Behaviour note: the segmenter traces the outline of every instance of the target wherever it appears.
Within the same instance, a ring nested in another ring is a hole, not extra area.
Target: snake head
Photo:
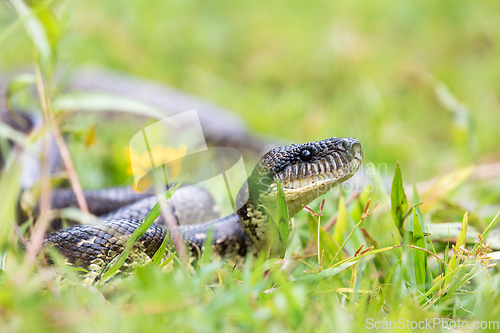
[[[324,140],[300,144],[294,144],[275,148],[263,156],[249,179],[249,192],[250,200],[255,199],[261,204],[275,203],[277,195],[277,177],[281,180],[285,194],[290,217],[302,209],[302,204],[306,204],[353,176],[359,168],[363,159],[363,152],[359,141],[352,138],[337,138],[333,137]]]

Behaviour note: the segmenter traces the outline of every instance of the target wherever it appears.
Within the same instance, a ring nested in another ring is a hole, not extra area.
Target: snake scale
[[[177,227],[191,254],[197,255],[203,247],[210,246],[213,253],[220,257],[230,260],[236,260],[259,253],[269,242],[271,226],[269,215],[275,213],[278,193],[277,186],[277,179],[281,179],[290,218],[292,217],[308,203],[354,175],[362,163],[363,154],[359,140],[351,138],[333,138],[302,144],[291,144],[268,150],[256,165],[247,181],[247,186],[241,189],[239,196],[248,198],[234,214],[193,224]],[[99,224],[91,225],[77,225],[47,234],[45,238],[45,246],[55,246],[67,259],[70,264],[83,268],[94,278],[121,252],[130,236],[143,222],[142,217],[133,206],[143,206],[140,200],[146,200],[151,207],[151,199],[130,198],[122,207],[109,204],[106,198],[112,196],[114,190],[104,190],[104,200],[100,200],[99,206],[111,206],[119,215],[112,212],[104,215]],[[172,231],[157,221],[151,226],[135,244],[126,262],[131,265],[148,262],[158,250],[165,237],[172,238]],[[162,88],[150,84],[148,89],[143,89],[140,97],[147,102],[165,108],[174,105],[174,113],[184,109],[196,108],[203,109],[204,105],[192,105],[200,102],[179,92],[167,96],[166,101],[156,97]],[[263,149],[263,145],[255,143],[240,125],[232,127],[240,132],[231,140],[231,133],[220,135],[220,128],[216,125],[203,127],[208,133],[213,132],[217,141],[232,142],[228,145]],[[116,86],[127,84],[127,80],[118,81],[117,76],[109,75],[103,79],[95,80],[90,83],[81,73],[72,85],[77,90],[97,84],[96,90],[113,93]],[[203,126],[207,124],[212,115],[209,109],[208,116],[200,117]],[[132,90],[137,86],[137,82],[131,82],[123,90]],[[59,206],[64,206],[68,199],[61,195]],[[136,212],[127,216],[127,210]],[[206,243],[209,237],[211,244]]]

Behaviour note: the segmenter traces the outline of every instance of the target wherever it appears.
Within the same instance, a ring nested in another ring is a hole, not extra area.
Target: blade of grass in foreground
[[[34,45],[40,56],[41,60],[43,64],[49,64],[53,58],[53,54],[52,49],[53,48],[47,35],[47,32],[42,22],[38,18],[29,6],[27,6],[25,2],[20,0],[11,0],[10,2],[17,12],[22,20],[24,26]]]
[[[407,209],[407,198],[404,190],[401,171],[400,168],[398,161],[395,174],[392,185],[391,196],[391,205],[392,215],[398,229],[403,236],[403,226]]]
[[[417,282],[416,288],[422,292],[422,294],[425,293],[426,274],[427,262],[427,256],[425,251],[414,249],[414,260],[415,270],[416,284]],[[413,221],[413,244],[419,248],[426,249],[425,241],[421,225],[414,206],[412,217]]]
[[[0,201],[0,218],[2,223],[0,223],[0,253],[6,254],[5,250],[10,246],[10,239],[12,235],[12,224],[16,219],[16,212],[15,208],[17,204],[17,201],[21,192],[21,185],[18,180],[21,172],[21,164],[18,158],[12,158],[7,164],[4,170],[0,171],[0,189],[2,193],[2,197]],[[4,270],[3,264],[0,269]]]
[[[348,219],[347,214],[347,208],[345,202],[344,196],[340,196],[340,197],[338,205],[338,218],[335,227],[334,231],[333,236],[334,239],[337,244],[342,244],[344,234],[347,228]]]
[[[281,258],[284,258],[286,251],[286,247],[288,239],[290,232],[290,222],[286,200],[282,184],[279,178],[277,178],[277,187],[278,193],[277,198],[276,217],[274,218],[270,210],[266,207],[264,207],[268,214],[272,224],[275,226],[275,235],[279,238],[280,252]],[[269,250],[271,252],[273,245],[274,241],[272,239]]]
[[[360,220],[349,234],[340,247],[340,248],[335,255],[328,266],[329,267],[331,267],[334,263],[337,258],[346,245],[347,243],[351,238],[354,233],[365,219],[368,217],[378,204],[378,202],[376,203],[375,204],[371,210],[369,209],[371,201],[369,200],[364,208],[361,220]]]
[[[163,258],[166,251],[166,247],[168,242],[168,237],[164,237],[159,249],[157,250],[152,259],[152,264],[159,266],[161,263],[162,258]]]
[[[445,281],[445,286],[449,286],[456,274],[457,273],[449,274],[459,266],[458,256],[459,250],[462,246],[465,246],[467,229],[468,225],[468,212],[466,211],[464,215],[461,230],[454,249],[454,253],[450,259],[449,266],[446,272],[447,279]]]
[[[95,282],[102,281],[106,280],[115,274],[124,263],[134,245],[147,230],[161,213],[160,202],[158,202],[152,209],[148,214],[141,225],[134,231],[128,240],[123,251],[108,264],[107,266],[96,280]],[[175,192],[181,185],[185,178],[185,177],[174,186],[170,188],[160,200],[169,200]]]

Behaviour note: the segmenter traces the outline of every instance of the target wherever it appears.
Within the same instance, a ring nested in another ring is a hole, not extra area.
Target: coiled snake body
[[[212,241],[210,245],[214,253],[222,257],[233,259],[243,258],[249,254],[256,254],[269,242],[270,224],[268,214],[272,214],[277,200],[277,177],[282,181],[290,218],[296,214],[303,206],[351,177],[362,163],[363,155],[359,141],[351,138],[333,138],[302,144],[292,144],[269,150],[269,145],[253,137],[235,117],[219,107],[178,91],[152,82],[101,71],[82,70],[66,80],[68,93],[93,92],[109,94],[142,102],[162,111],[151,116],[158,119],[194,108],[199,111],[200,121],[207,139],[216,145],[231,146],[260,153],[268,150],[257,164],[247,182],[248,187],[239,192],[247,193],[248,200],[234,214],[214,220],[210,217],[207,222],[180,227],[179,231],[192,253],[196,254],[205,246],[210,233]],[[45,245],[54,245],[67,259],[69,263],[86,269],[91,277],[96,277],[124,248],[125,243],[141,223],[147,211],[137,194],[127,195],[127,200],[114,200],[118,192],[112,189],[98,191],[101,197],[88,206],[95,215],[107,213],[101,223],[94,225],[78,225],[54,232],[45,236]],[[159,248],[165,237],[171,237],[171,231],[155,222],[135,244],[127,261],[132,264],[149,261]],[[19,128],[6,103],[0,103],[0,120],[25,132],[30,128]],[[62,195],[53,202],[53,206],[65,207],[71,199],[72,193],[62,191]],[[0,101],[8,84],[0,79]],[[112,103],[105,108],[109,111],[121,111],[119,107]],[[78,108],[82,105],[65,106],[66,109]],[[34,183],[31,179],[23,186],[28,187]],[[29,170],[33,179],[35,164]],[[84,96],[81,100],[83,104],[88,98]],[[217,121],[222,115],[225,122]],[[118,210],[109,214],[110,208]],[[3,163],[0,153],[0,169]]]
[[[194,254],[204,246],[210,231],[213,252],[222,257],[231,258],[241,258],[249,254],[256,254],[269,241],[270,222],[268,215],[276,205],[277,197],[277,178],[281,179],[290,216],[294,215],[313,199],[325,193],[338,184],[348,179],[358,170],[363,158],[362,150],[358,140],[350,138],[331,138],[321,141],[283,146],[272,150],[265,154],[257,164],[248,180],[248,200],[236,213],[207,223],[181,227],[181,235]],[[78,225],[46,235],[46,244],[54,244],[71,264],[84,268],[95,276],[118,254],[122,251],[127,239],[142,222],[138,219],[116,219],[96,225]],[[165,237],[170,237],[170,232],[157,224],[153,224],[135,245],[128,260],[133,263],[149,261],[159,248]]]

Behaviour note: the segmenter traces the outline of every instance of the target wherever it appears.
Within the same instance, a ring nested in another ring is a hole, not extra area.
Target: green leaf
[[[29,141],[24,133],[21,132],[16,130],[10,126],[2,122],[0,122],[0,138],[5,139],[11,140],[21,147],[26,148],[24,147],[28,147]]]
[[[466,243],[466,237],[468,225],[468,211],[466,211],[463,218],[462,227],[459,236],[457,240],[456,246],[457,248],[464,247]]]
[[[347,211],[344,197],[340,196],[338,207],[338,216],[337,220],[335,224],[335,229],[333,235],[333,237],[337,244],[342,244],[343,237],[345,232],[347,228],[348,219],[347,216]]]
[[[447,277],[445,281],[445,286],[449,286],[456,274],[450,274],[450,272],[455,270],[458,267],[459,263],[457,256],[460,247],[465,246],[466,241],[466,237],[468,225],[468,211],[466,211],[463,218],[462,225],[458,239],[454,248],[454,253],[451,257],[449,262],[449,266],[446,272]]]
[[[282,184],[279,178],[277,176],[277,189],[278,193],[277,200],[277,213],[275,222],[277,228],[281,251],[281,257],[283,258],[286,251],[286,247],[288,239],[290,232],[290,222],[287,204],[285,195]]]
[[[317,234],[319,231],[319,241],[321,249],[319,250],[324,250],[324,263],[331,261],[335,256],[339,249],[340,245],[334,239],[332,234],[324,230],[324,229],[320,224],[318,227],[318,223],[320,223],[319,219],[315,219],[312,215],[309,215],[308,224],[311,234]],[[320,261],[320,258],[318,258],[318,265]]]
[[[396,224],[401,235],[403,235],[403,226],[406,212],[408,208],[407,199],[404,189],[400,167],[398,161],[392,185],[391,196],[391,207],[393,219]]]
[[[238,269],[236,267],[225,262],[224,265],[228,272],[232,273],[231,274],[236,280],[243,281],[244,279],[243,273]]]
[[[322,270],[321,272],[311,274],[303,276],[291,282],[293,283],[315,283],[329,278],[342,272],[348,268],[356,264],[359,259],[357,257],[356,260],[343,262],[342,264]]]
[[[364,220],[362,218],[356,225],[353,229],[349,234],[342,244],[339,249],[336,253],[334,257],[330,263],[329,266],[332,266],[336,259],[339,255],[346,245],[347,243],[351,238]]]
[[[157,202],[150,212],[147,214],[144,220],[144,223],[149,225],[148,228],[160,214],[161,212],[161,206],[160,201],[162,200],[166,200],[168,201],[177,190],[180,187],[187,176],[186,174],[175,186],[173,186],[167,190],[163,198],[161,198],[159,202]]]
[[[36,83],[36,77],[34,74],[28,73],[29,74],[24,73],[26,74],[21,74],[17,75],[11,80],[9,81],[7,89],[7,97],[8,99],[17,92],[22,91],[28,88],[29,88]]]
[[[415,275],[416,279],[417,287],[422,293],[425,293],[426,272],[427,268],[427,254],[424,250],[414,249],[413,251],[414,255],[414,259]],[[413,244],[417,247],[424,249],[426,249],[426,244],[423,232],[415,207],[414,207],[412,216],[413,224]]]
[[[162,268],[166,266],[171,262],[172,262],[175,257],[176,253],[175,251],[169,254],[171,255],[166,259],[165,260],[164,262],[159,265],[159,268]]]
[[[5,169],[0,171],[0,188],[2,191],[2,198],[0,201],[0,218],[2,222],[0,225],[0,252],[10,245],[11,239],[12,224],[14,224],[16,220],[16,213],[17,204],[21,191],[21,183],[19,182],[22,164],[18,158],[11,158],[6,165]]]
[[[68,110],[72,110],[96,112],[104,112],[108,110],[119,110],[122,112],[141,115],[155,119],[163,119],[166,115],[158,109],[147,104],[130,98],[126,98],[122,96],[117,96],[110,94],[95,92],[71,92],[56,97],[53,102],[53,108],[55,111]]]
[[[27,6],[24,1],[20,0],[10,0],[12,5],[18,13],[24,25],[27,32],[39,54],[41,58],[43,64],[50,64],[52,60],[52,48],[44,26],[39,20],[30,7]]]
[[[152,264],[155,265],[160,265],[166,251],[166,247],[168,242],[168,237],[165,236],[163,240],[161,245],[154,255],[152,259]]]
[[[48,41],[51,47],[53,52],[54,52],[62,34],[62,31],[59,23],[55,15],[50,9],[46,3],[40,2],[33,2],[32,9],[38,20],[43,27]]]

